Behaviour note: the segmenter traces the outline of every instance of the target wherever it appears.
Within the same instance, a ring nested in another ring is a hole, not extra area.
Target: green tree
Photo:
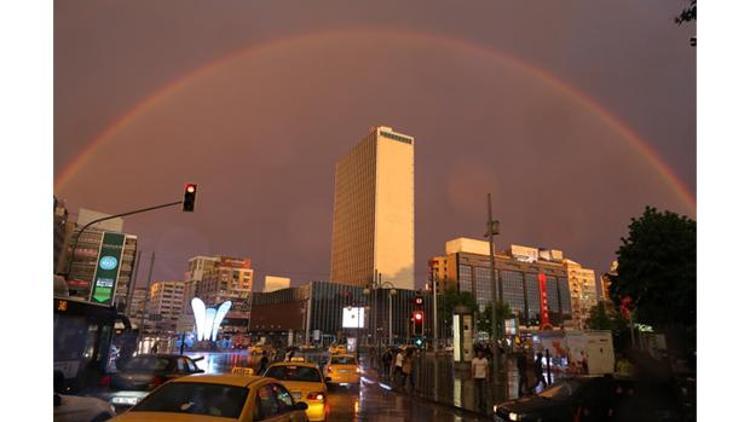
[[[505,328],[504,321],[515,317],[509,305],[509,304],[498,301],[496,304],[496,312],[498,327],[497,333],[500,335],[504,334]],[[489,304],[485,306],[485,310],[478,315],[477,327],[479,331],[484,331],[491,334],[492,323],[491,325],[492,316],[491,307]]]
[[[590,308],[586,322],[586,328],[593,330],[604,330],[619,331],[627,329],[627,322],[620,313],[608,308],[605,302],[601,301]]]
[[[454,287],[446,289],[445,293],[438,295],[438,317],[439,321],[442,321],[444,326],[450,326],[452,319],[453,310],[457,306],[462,305],[468,307],[472,312],[476,312],[478,308],[474,298],[470,292],[460,292]]]
[[[681,334],[691,336],[686,343],[694,349],[694,337],[696,322],[696,222],[685,216],[681,216],[669,211],[661,212],[652,207],[647,207],[641,217],[631,220],[628,237],[622,239],[622,243],[617,252],[618,262],[617,274],[613,276],[610,294],[617,305],[626,297],[631,297],[639,321],[667,331],[675,329],[684,330]]]

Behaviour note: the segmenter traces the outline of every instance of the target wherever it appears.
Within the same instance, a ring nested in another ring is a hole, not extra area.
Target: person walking
[[[406,384],[408,379],[410,386],[410,390],[412,393],[415,387],[413,376],[413,369],[414,359],[412,350],[408,350],[403,360],[402,370],[403,374],[403,381],[402,386],[405,392],[406,390]]]
[[[395,360],[393,381],[399,384],[403,383],[403,378],[404,372],[403,374],[404,355],[402,350],[399,350],[396,355]]]
[[[528,390],[528,377],[527,373],[528,367],[526,357],[524,353],[520,352],[516,357],[516,365],[519,379],[518,384],[518,398],[525,396]]]
[[[393,358],[390,350],[386,349],[383,354],[382,357],[382,365],[383,363],[382,372],[383,370],[382,375],[385,377],[390,377],[391,365]]]
[[[536,354],[536,359],[534,365],[534,374],[536,378],[536,382],[532,388],[532,390],[536,390],[537,386],[542,383],[544,388],[548,387],[547,386],[547,381],[544,375],[543,360],[543,356],[540,352]]]
[[[477,356],[472,359],[471,364],[471,372],[474,383],[478,411],[484,413],[486,410],[487,381],[489,372],[489,362],[485,355],[484,351],[480,350]]]
[[[262,376],[268,365],[269,361],[267,352],[265,350],[262,352],[262,356],[259,362],[258,371],[257,370],[257,375]]]

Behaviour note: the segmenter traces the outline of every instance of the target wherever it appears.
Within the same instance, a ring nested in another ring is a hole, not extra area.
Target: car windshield
[[[282,381],[294,381],[317,382],[321,382],[321,375],[317,368],[298,366],[275,366],[268,369],[265,374],[266,377],[270,377]]]
[[[156,390],[145,398],[138,404],[132,408],[132,412],[161,412],[204,415],[237,419],[241,415],[249,390],[243,387],[207,383],[181,382],[171,382]]]
[[[137,356],[124,366],[125,371],[145,371],[150,372],[167,370],[171,361],[167,358],[154,356]]]
[[[331,360],[331,364],[336,365],[356,365],[355,361],[353,357],[345,356],[341,356],[339,357],[332,357]]]
[[[540,393],[539,392],[539,396],[544,398],[556,400],[564,400],[570,397],[581,387],[581,383],[579,381],[571,380],[567,380],[554,384],[549,388]]]

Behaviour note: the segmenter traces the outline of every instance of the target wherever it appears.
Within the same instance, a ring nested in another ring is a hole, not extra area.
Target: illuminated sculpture
[[[191,304],[195,320],[196,330],[198,341],[208,340],[215,341],[218,333],[219,326],[231,307],[231,301],[226,301],[216,308],[212,307],[207,309],[204,303],[201,299],[196,297],[192,299]]]

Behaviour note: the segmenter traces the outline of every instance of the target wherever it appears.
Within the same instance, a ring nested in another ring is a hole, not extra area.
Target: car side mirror
[[[332,381],[331,377],[325,377],[325,382],[330,382]]]
[[[295,403],[294,408],[295,410],[299,410],[306,411],[308,408],[308,406],[305,402],[301,401],[300,401]]]

